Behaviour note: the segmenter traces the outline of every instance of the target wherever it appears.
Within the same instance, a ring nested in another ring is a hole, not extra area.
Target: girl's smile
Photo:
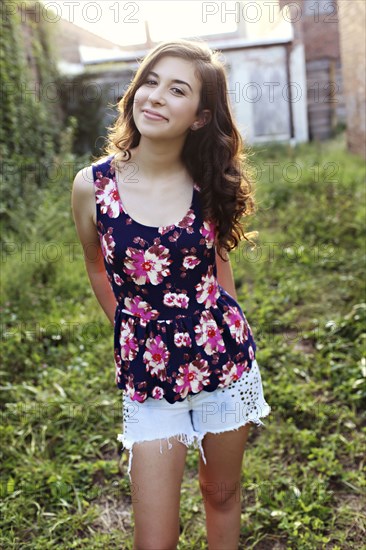
[[[165,120],[167,121],[168,119],[160,114],[154,111],[146,109],[145,109],[142,111],[147,119],[152,120]]]

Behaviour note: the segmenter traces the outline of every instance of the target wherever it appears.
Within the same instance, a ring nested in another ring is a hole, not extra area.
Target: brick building
[[[330,138],[338,126],[346,123],[346,113],[343,92],[343,79],[340,46],[339,17],[337,0],[279,0],[281,9],[289,9],[286,17],[290,19],[293,24],[295,36],[295,40],[304,44],[306,67],[309,133],[310,139],[320,140]]]
[[[347,138],[348,146],[351,152],[361,155],[366,158],[366,86],[365,77],[366,73],[365,50],[366,38],[365,34],[366,18],[366,5],[364,0],[352,0],[352,2],[339,2],[340,35],[341,39],[341,52],[345,99],[347,115]]]

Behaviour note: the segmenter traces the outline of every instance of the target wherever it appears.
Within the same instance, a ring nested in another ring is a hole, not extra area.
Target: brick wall
[[[350,2],[339,0],[339,7],[340,30],[341,44],[341,53],[344,88],[347,118],[347,138],[348,146],[351,152],[362,155],[366,159],[366,101],[365,76],[366,72],[365,55],[365,50],[366,38],[365,33],[366,5],[365,0],[353,0]]]
[[[327,58],[328,59],[339,59],[340,55],[339,24],[339,16],[337,8],[337,0],[279,0],[280,9],[290,3],[291,13],[291,18],[298,33],[302,35],[302,39],[305,45],[306,61],[310,61]],[[333,1],[334,7],[331,6]]]
[[[339,13],[337,0],[278,0],[281,9],[288,5],[290,10],[289,18],[293,23],[295,40],[303,42],[305,51],[307,83],[308,116],[310,140],[316,140],[330,139],[340,123],[344,123],[346,119],[345,106],[343,92],[343,76],[341,64],[339,20]],[[349,0],[341,0],[341,2],[348,4]]]

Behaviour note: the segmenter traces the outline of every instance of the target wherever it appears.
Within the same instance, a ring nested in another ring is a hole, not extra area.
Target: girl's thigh
[[[179,518],[181,485],[184,473],[187,450],[187,446],[175,438],[171,438],[171,444],[168,450],[167,441],[163,441],[163,453],[160,452],[161,446],[161,440],[145,441],[133,444],[133,460],[131,470],[131,490],[135,527],[135,541],[137,548],[172,548],[177,544],[179,537]]]
[[[246,444],[252,423],[248,423],[237,429],[227,431],[220,433],[207,433],[203,438],[202,443],[206,459],[206,464],[200,456],[199,467],[199,479],[202,495],[205,502],[209,502],[213,505],[222,507],[229,503],[240,502],[242,463]]]

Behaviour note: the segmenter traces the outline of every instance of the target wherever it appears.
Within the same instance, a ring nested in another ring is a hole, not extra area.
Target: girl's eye
[[[144,84],[150,86],[152,86],[157,85],[157,81],[155,79],[151,78],[150,78],[146,80],[145,80]],[[175,87],[172,87],[171,89],[174,93],[184,96],[184,91],[179,88]]]

